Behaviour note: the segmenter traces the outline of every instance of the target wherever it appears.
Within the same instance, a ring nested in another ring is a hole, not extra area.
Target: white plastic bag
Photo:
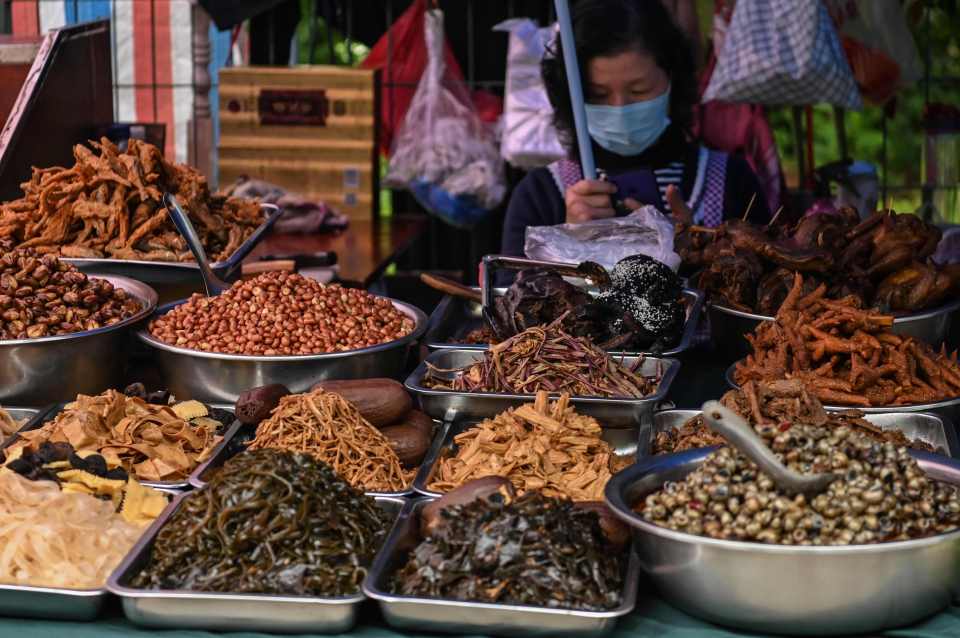
[[[823,102],[858,111],[862,106],[862,100],[830,16],[820,0],[737,0],[710,82],[703,96],[703,101],[718,100],[774,105],[804,105]]]
[[[471,226],[500,204],[506,191],[502,162],[491,130],[480,119],[464,86],[447,77],[443,56],[443,13],[437,9],[425,12],[425,36],[427,47],[427,65],[395,140],[386,182],[391,187],[409,188],[425,208],[455,225]]]
[[[538,29],[536,22],[526,18],[517,18],[498,23],[493,30],[510,33],[506,67],[506,79],[501,150],[502,157],[512,165],[528,170],[549,164],[566,156],[564,149],[559,140],[553,121],[553,111],[542,80],[540,65],[548,44],[556,34],[556,25]]]
[[[555,262],[578,263],[584,261],[594,261],[609,270],[621,259],[638,254],[647,255],[663,263],[676,272],[680,266],[681,258],[674,250],[674,223],[654,207],[647,205],[624,217],[602,219],[576,224],[565,224],[550,226],[527,227],[525,238],[525,253],[528,258]]]

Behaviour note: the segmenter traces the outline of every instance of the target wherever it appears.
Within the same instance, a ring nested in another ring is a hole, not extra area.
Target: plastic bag
[[[503,123],[504,128],[501,143],[501,155],[509,163],[520,168],[529,169],[547,165],[566,156],[553,123],[553,111],[542,80],[540,65],[548,44],[555,35],[556,26],[538,28],[536,22],[524,17],[500,22],[493,30],[510,33],[507,57],[505,104]]]
[[[804,105],[825,102],[857,111],[862,107],[861,98],[832,21],[823,4],[817,0],[737,0],[711,80],[702,100],[723,100],[733,102],[749,102],[767,105]]]
[[[923,66],[899,0],[824,0],[841,36],[843,47],[855,78],[865,97],[876,104],[884,104],[901,88],[914,84],[922,77]]]
[[[428,52],[427,65],[396,138],[386,181],[389,186],[409,189],[426,209],[452,224],[463,227],[473,226],[501,203],[506,191],[503,165],[490,128],[481,121],[463,84],[446,74],[443,53],[443,13],[438,10],[425,13],[425,34]]]
[[[674,222],[649,204],[624,217],[600,219],[577,224],[565,224],[550,226],[527,227],[525,238],[525,255],[531,259],[570,263],[593,261],[610,270],[622,259],[637,254],[647,255],[665,264],[675,271],[679,269],[681,258],[674,250]]]

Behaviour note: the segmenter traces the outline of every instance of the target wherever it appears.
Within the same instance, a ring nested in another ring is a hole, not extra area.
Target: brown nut
[[[515,490],[511,482],[504,477],[488,476],[469,481],[424,506],[421,511],[420,530],[422,538],[430,537],[442,524],[441,512],[447,507],[466,504],[479,499],[492,500],[501,499],[507,502],[511,501],[515,496]]]
[[[409,425],[399,425],[382,428],[381,431],[387,439],[391,447],[396,453],[402,465],[409,469],[415,468],[420,465],[429,448],[431,441],[430,436],[417,428]]]
[[[575,509],[593,512],[597,515],[602,530],[606,540],[612,548],[621,549],[625,547],[630,541],[630,531],[627,525],[622,522],[609,508],[605,503],[597,501],[581,501],[574,504]]]
[[[286,386],[279,384],[271,384],[247,390],[240,394],[235,404],[235,414],[238,420],[246,424],[257,424],[268,417],[283,397],[292,393]]]

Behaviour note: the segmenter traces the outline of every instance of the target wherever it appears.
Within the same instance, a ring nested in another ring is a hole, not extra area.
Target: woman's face
[[[629,50],[612,56],[596,57],[588,62],[587,96],[589,103],[610,106],[622,106],[655,98],[663,94],[669,86],[669,76],[656,63],[652,56],[635,50]]]

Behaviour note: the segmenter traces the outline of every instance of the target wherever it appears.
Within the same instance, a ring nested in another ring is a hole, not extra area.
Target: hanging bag
[[[450,76],[444,61],[443,13],[437,9],[425,13],[425,33],[427,48],[427,64],[396,137],[386,182],[391,187],[408,189],[425,209],[454,225],[468,228],[479,222],[502,202],[506,189],[502,162],[491,130],[479,117],[463,83]]]
[[[702,99],[757,103],[767,105],[804,105],[824,102],[848,109],[859,110],[862,106],[860,95],[835,29],[825,6],[818,0],[737,0],[714,73]]]

